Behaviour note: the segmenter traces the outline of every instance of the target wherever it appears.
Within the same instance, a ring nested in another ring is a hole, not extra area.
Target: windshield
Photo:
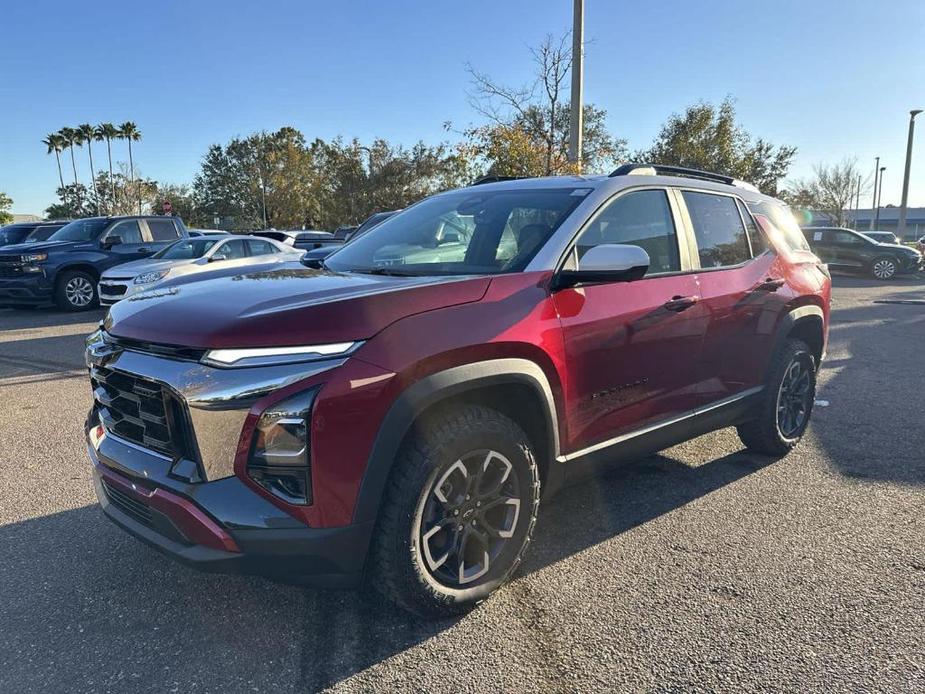
[[[151,257],[158,259],[178,260],[187,259],[196,259],[201,257],[213,246],[218,242],[218,239],[210,239],[200,237],[192,239],[187,239],[178,241],[155,254]]]
[[[495,274],[521,271],[554,231],[584,197],[572,188],[560,189],[485,191],[471,189],[429,198],[386,220],[325,259],[325,265],[332,270],[405,275]]]
[[[112,220],[104,218],[92,218],[88,219],[77,220],[66,225],[50,236],[48,240],[57,241],[88,241],[97,238],[104,229],[110,224]]]

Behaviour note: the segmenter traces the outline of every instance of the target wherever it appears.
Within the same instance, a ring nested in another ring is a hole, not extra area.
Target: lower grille
[[[112,504],[135,520],[144,525],[150,527],[152,524],[152,518],[151,511],[145,502],[121,491],[104,479],[103,478],[102,483],[107,497]]]
[[[121,296],[125,294],[127,290],[127,286],[114,284],[101,283],[100,288],[101,292],[111,296]]]
[[[7,278],[16,278],[24,276],[21,266],[15,265],[5,265],[7,266],[0,265],[0,277]]]
[[[123,372],[95,365],[91,370],[91,383],[101,422],[106,430],[136,444],[174,458],[190,457],[183,407],[175,395],[158,383]]]

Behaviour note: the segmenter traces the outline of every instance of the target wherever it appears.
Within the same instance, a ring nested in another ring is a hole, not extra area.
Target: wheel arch
[[[389,475],[400,447],[417,422],[448,407],[467,404],[479,404],[494,408],[520,425],[530,439],[536,451],[544,493],[558,488],[563,482],[561,467],[555,462],[559,449],[559,434],[555,400],[546,375],[535,362],[519,358],[504,358],[478,362],[450,368],[424,377],[406,388],[395,400],[381,423],[369,457],[353,514],[353,523],[370,521],[376,518]]]
[[[93,264],[84,262],[75,262],[58,267],[55,272],[55,285],[57,286],[64,274],[70,272],[79,271],[87,273],[93,278],[95,283],[99,281],[101,274],[97,268]]]
[[[821,363],[824,354],[825,344],[825,322],[823,309],[815,304],[808,304],[793,308],[782,318],[781,325],[778,331],[774,352],[778,350],[786,339],[799,339],[806,343],[810,348],[817,366]]]

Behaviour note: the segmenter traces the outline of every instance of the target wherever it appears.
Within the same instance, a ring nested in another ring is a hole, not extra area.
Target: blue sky
[[[466,61],[506,82],[523,82],[531,72],[528,47],[571,26],[571,0],[379,1],[211,1],[150,3],[35,1],[6,4],[0,63],[0,190],[12,196],[16,213],[39,213],[53,201],[57,178],[54,156],[46,156],[40,138],[66,124],[135,121],[144,135],[134,152],[142,174],[165,182],[190,183],[209,144],[254,131],[293,125],[310,137],[381,137],[404,143],[445,140],[444,121],[460,127],[480,120],[466,102]],[[635,148],[646,146],[669,114],[699,100],[719,101],[729,94],[735,98],[741,122],[755,135],[800,148],[791,175],[808,176],[813,164],[855,156],[866,172],[879,154],[886,168],[883,203],[899,204],[909,108],[925,106],[925,4],[919,0],[855,1],[845,0],[777,0],[772,2],[586,0],[586,99],[608,110],[610,129]],[[925,116],[921,118],[909,203],[925,206]],[[78,149],[78,164],[86,181],[86,154]]]

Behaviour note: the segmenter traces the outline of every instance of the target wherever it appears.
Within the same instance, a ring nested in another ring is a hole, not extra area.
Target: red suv
[[[310,268],[296,263],[269,270],[158,288],[116,304],[88,343],[87,358],[95,402],[85,429],[100,503],[111,520],[155,547],[202,570],[262,573],[325,585],[357,584],[363,576],[395,602],[418,613],[456,613],[482,600],[511,577],[523,557],[542,503],[565,483],[623,459],[644,455],[721,427],[736,426],[745,446],[758,453],[782,456],[801,439],[813,408],[817,369],[826,347],[830,278],[784,205],[729,177],[671,167],[623,166],[610,176],[501,180],[435,195],[402,211]]]

